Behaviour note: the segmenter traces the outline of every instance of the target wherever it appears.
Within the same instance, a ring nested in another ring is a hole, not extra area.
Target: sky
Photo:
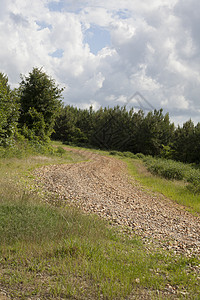
[[[66,105],[70,104],[82,108],[88,108],[92,105],[94,109],[107,106],[112,107],[117,105],[144,109],[146,113],[152,109],[158,109],[163,108],[164,112],[169,112],[172,121],[181,125],[191,118],[194,123],[200,122],[200,20],[200,0],[194,0],[105,0],[33,0],[0,0],[0,72],[7,74],[11,87],[18,87],[20,82],[20,74],[27,75],[35,67],[41,68],[56,81],[59,86],[65,88],[63,94],[63,101]]]

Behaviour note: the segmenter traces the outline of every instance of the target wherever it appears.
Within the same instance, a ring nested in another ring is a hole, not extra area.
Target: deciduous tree
[[[61,106],[62,93],[63,89],[58,87],[55,82],[55,80],[51,78],[41,69],[33,68],[32,72],[30,72],[28,76],[21,76],[21,81],[19,90],[20,96],[21,111],[20,120],[20,126],[22,129],[22,133],[26,135],[29,138],[38,137],[40,140],[45,141],[51,136],[55,122],[56,117],[59,113]]]

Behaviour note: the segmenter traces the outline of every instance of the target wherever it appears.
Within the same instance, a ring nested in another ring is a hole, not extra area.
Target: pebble
[[[34,173],[37,186],[41,186],[44,191],[57,196],[55,201],[62,201],[68,205],[71,204],[76,206],[88,213],[96,213],[100,216],[114,222],[119,225],[126,226],[135,233],[144,238],[149,242],[151,240],[156,244],[177,254],[183,254],[190,257],[195,256],[200,257],[200,219],[186,211],[179,205],[161,195],[151,193],[140,186],[138,182],[128,176],[126,166],[123,162],[114,158],[98,155],[92,155],[86,151],[82,154],[89,157],[90,161],[73,164],[44,166],[38,169]]]

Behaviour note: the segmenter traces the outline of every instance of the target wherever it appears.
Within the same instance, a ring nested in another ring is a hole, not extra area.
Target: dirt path
[[[84,154],[90,157],[90,161],[73,164],[46,166],[39,169],[34,173],[37,175],[38,181],[44,185],[44,189],[51,192],[59,194],[59,198],[67,203],[71,203],[87,212],[93,212],[120,225],[124,225],[143,238],[146,242],[154,241],[155,244],[161,245],[168,249],[172,249],[177,253],[181,252],[190,255],[200,255],[200,219],[183,210],[180,206],[167,199],[162,196],[156,195],[151,195],[143,190],[137,183],[130,179],[127,173],[126,167],[124,163],[114,158],[102,156],[85,151]]]

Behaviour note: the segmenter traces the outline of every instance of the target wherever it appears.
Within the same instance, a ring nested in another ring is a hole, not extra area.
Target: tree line
[[[6,147],[14,145],[19,137],[23,137],[33,143],[48,143],[50,138],[61,141],[67,144],[90,147],[101,149],[123,151],[129,151],[133,153],[142,153],[146,155],[158,156],[177,160],[190,163],[195,162],[200,163],[200,122],[196,125],[190,120],[186,122],[181,126],[176,127],[170,120],[168,113],[164,114],[162,109],[151,111],[146,114],[142,110],[136,111],[133,108],[129,110],[125,107],[121,107],[117,106],[112,108],[107,107],[99,109],[95,111],[91,106],[89,109],[82,109],[69,105],[65,105],[62,101],[62,93],[63,89],[58,86],[53,79],[46,74],[42,69],[35,68],[26,76],[21,76],[21,81],[18,89],[11,89],[8,83],[8,77],[4,74],[0,73],[0,145]]]
[[[127,111],[126,107],[101,108],[95,112],[91,106],[89,109],[79,109],[72,106],[68,105],[61,108],[61,111],[57,118],[52,136],[56,140],[60,140],[65,143],[73,144],[81,146],[86,146],[108,150],[127,151],[134,153],[142,153],[146,155],[158,156],[178,160],[184,162],[200,162],[200,122],[195,126],[191,120],[186,122],[181,126],[176,127],[170,120],[168,113],[164,114],[162,109],[151,111],[146,114],[141,110],[135,112],[133,108]]]

